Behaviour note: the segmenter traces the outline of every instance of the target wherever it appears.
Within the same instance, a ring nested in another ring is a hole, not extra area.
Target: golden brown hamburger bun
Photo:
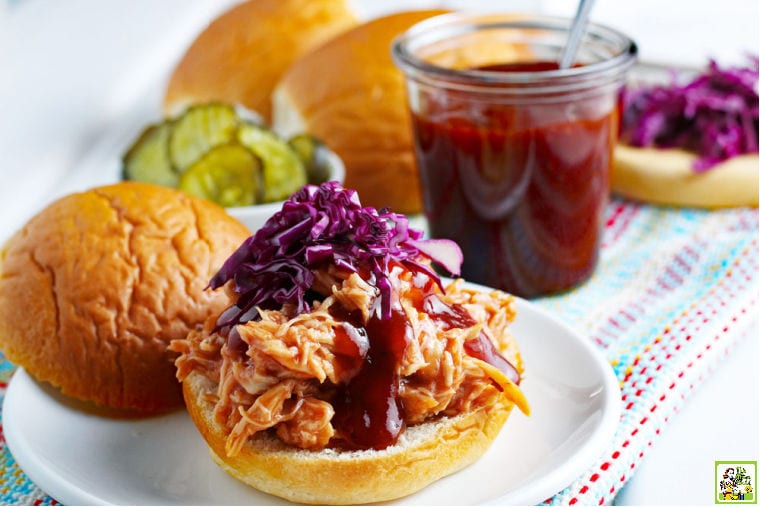
[[[389,206],[396,212],[413,213],[421,211],[420,189],[414,156],[410,117],[407,107],[403,74],[392,62],[390,46],[393,39],[419,21],[446,12],[442,10],[427,10],[396,13],[372,20],[335,37],[297,60],[282,77],[273,94],[273,122],[275,129],[286,135],[306,130],[321,139],[342,158],[346,167],[345,185],[358,191],[366,205],[378,208]]]
[[[69,195],[50,204],[7,241],[0,258],[0,349],[13,362],[25,368],[34,378],[51,383],[68,396],[117,410],[146,415],[182,406],[181,389],[175,378],[174,357],[165,349],[170,340],[182,338],[209,316],[223,310],[229,302],[224,294],[204,290],[211,276],[249,234],[246,228],[214,204],[168,188],[132,182],[126,182]]]
[[[233,7],[216,18],[197,37],[176,66],[170,78],[164,101],[164,109],[167,114],[175,114],[191,103],[218,101],[241,104],[269,119],[270,113],[270,94],[279,77],[298,56],[327,39],[358,24],[356,18],[344,0],[249,0]]]
[[[664,205],[695,207],[712,209],[717,208],[748,206],[757,207],[760,190],[758,177],[760,169],[757,155],[744,155],[732,158],[703,173],[696,173],[691,169],[697,155],[678,149],[641,148],[620,144],[615,149],[611,182],[613,191],[621,196],[641,201]]]
[[[290,447],[268,433],[262,431],[249,439],[240,453],[233,457],[227,457],[225,450],[226,431],[213,418],[214,405],[209,394],[215,393],[218,385],[195,371],[183,381],[183,390],[189,413],[209,446],[212,458],[229,474],[259,490],[296,502],[311,504],[355,504],[386,501],[405,496],[420,490],[431,483],[463,468],[480,458],[496,437],[510,414],[513,405],[502,396],[502,403],[493,407],[408,427],[396,444],[383,450],[338,451],[329,449],[318,451],[311,451]]]

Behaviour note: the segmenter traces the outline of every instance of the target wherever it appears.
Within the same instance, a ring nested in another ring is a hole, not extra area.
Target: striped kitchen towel
[[[8,383],[14,369],[13,365],[0,353],[0,505],[59,505],[56,501],[38,488],[20,469],[6,446],[2,424],[2,404]]]
[[[758,319],[758,210],[753,208],[712,211],[658,207],[613,201],[608,209],[605,236],[599,267],[590,281],[570,293],[535,301],[557,315],[595,343],[607,357],[620,383],[623,411],[617,432],[611,445],[593,466],[567,488],[545,502],[554,505],[599,505],[610,503],[632,475],[663,428],[676,414],[690,394],[741,338],[747,335],[757,337]]]

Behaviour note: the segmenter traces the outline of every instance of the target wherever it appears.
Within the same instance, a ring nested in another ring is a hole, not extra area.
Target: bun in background
[[[421,211],[420,185],[416,167],[411,128],[403,75],[391,60],[391,40],[418,22],[430,17],[447,12],[442,10],[400,12],[375,19],[336,36],[294,62],[276,86],[273,96],[273,128],[285,136],[305,130],[323,141],[342,158],[346,168],[345,186],[358,190],[364,204],[378,208],[389,206],[396,212],[416,213]]]
[[[358,21],[344,0],[249,0],[233,7],[216,18],[197,37],[176,66],[170,78],[164,100],[164,111],[170,115],[177,114],[193,103],[216,101],[240,104],[258,113],[268,121],[270,117],[270,94],[280,76],[297,57],[333,36],[356,25]]]

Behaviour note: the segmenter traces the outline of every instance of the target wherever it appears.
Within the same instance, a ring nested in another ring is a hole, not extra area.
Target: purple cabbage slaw
[[[758,152],[758,57],[753,57],[747,67],[721,68],[713,59],[706,70],[684,85],[677,84],[674,76],[670,85],[645,87],[629,90],[624,94],[621,140],[629,145],[639,147],[681,148],[698,154],[692,169],[699,174],[728,159],[738,155]]]
[[[400,262],[410,269],[427,274],[441,286],[441,278],[421,258],[427,258],[439,264],[452,275],[459,275],[462,258],[461,250],[453,241],[437,239],[422,239],[423,232],[409,227],[407,217],[388,210],[362,206],[357,192],[332,181],[317,186],[307,185],[291,197],[254,235],[249,237],[226,261],[209,283],[209,288],[216,289],[233,279],[238,300],[220,316],[217,322],[219,328],[244,323],[258,317],[258,309],[278,309],[284,304],[293,304],[299,313],[310,311],[309,292],[315,279],[312,269],[330,263],[354,272],[368,272],[371,277],[368,281],[379,290],[380,318],[387,319],[391,313],[391,283],[389,277],[391,261]]]

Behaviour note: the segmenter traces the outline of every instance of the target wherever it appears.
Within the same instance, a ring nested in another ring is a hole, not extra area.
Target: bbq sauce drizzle
[[[340,386],[332,402],[335,412],[332,422],[347,448],[354,449],[382,449],[395,443],[405,428],[404,408],[398,396],[400,379],[396,369],[412,336],[412,329],[405,314],[399,305],[392,306],[389,319],[380,319],[375,312],[364,325],[361,321],[361,315],[358,311],[347,312],[342,307],[333,305],[330,311],[336,319],[342,319],[356,330],[355,336],[366,336],[370,345],[360,369],[347,383]]]
[[[368,340],[369,346],[359,370],[346,384],[340,386],[332,402],[335,412],[332,422],[347,449],[383,449],[395,443],[405,428],[404,406],[398,396],[401,379],[397,372],[407,346],[414,337],[411,324],[401,305],[394,301],[389,319],[380,319],[375,311],[364,325],[359,311],[348,311],[340,305],[331,305],[330,312],[336,320],[344,322],[344,327],[351,327],[351,333],[340,333],[343,343],[347,335]],[[441,329],[464,328],[472,327],[478,323],[463,306],[457,304],[449,305],[443,302],[438,295],[432,292],[428,277],[417,275],[412,300],[417,310],[425,313],[436,322]],[[464,350],[469,355],[487,362],[501,371],[514,383],[519,384],[520,376],[516,368],[500,354],[486,334],[481,331],[477,338],[465,341]]]

